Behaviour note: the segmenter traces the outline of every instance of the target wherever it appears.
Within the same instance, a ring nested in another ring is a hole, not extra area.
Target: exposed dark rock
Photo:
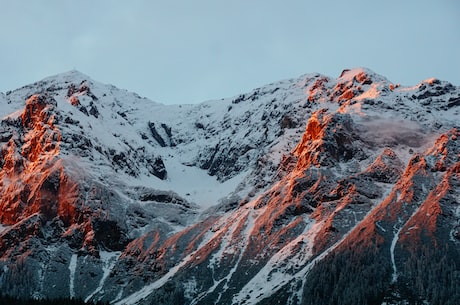
[[[150,132],[153,137],[161,147],[166,147],[166,144],[164,140],[161,136],[156,129],[155,124],[156,123],[150,122],[149,121],[148,125]]]
[[[452,84],[448,83],[443,84],[438,80],[434,80],[429,84],[423,84],[419,87],[419,91],[420,91],[424,92],[416,96],[415,97],[415,98],[420,100],[432,97],[437,97],[451,92],[456,89],[455,88]]]
[[[297,127],[297,125],[292,119],[289,115],[286,115],[282,118],[281,123],[281,128],[284,129],[291,129]]]
[[[189,207],[188,202],[176,194],[172,192],[162,191],[157,191],[151,190],[153,191],[145,192],[139,196],[139,200],[144,201],[153,201],[161,203],[171,203]]]
[[[156,157],[152,164],[151,162],[150,165],[151,165],[150,169],[150,173],[162,180],[165,180],[167,177],[167,171],[163,161],[161,157]]]
[[[81,105],[79,105],[81,106],[77,108],[81,111],[81,112],[87,116],[89,116],[88,110],[87,110],[85,106]]]
[[[455,98],[453,97],[449,98],[447,106],[447,109],[449,109],[456,106],[460,106],[460,96]]]
[[[124,249],[126,245],[130,242],[126,235],[127,235],[119,226],[115,221],[110,220],[94,219],[92,225],[94,230],[94,234],[96,239],[105,249],[113,251],[119,251]]]
[[[74,85],[73,83],[69,85],[68,88],[67,93],[67,97],[71,97],[72,96],[76,93],[77,93],[77,89],[75,85],[75,83]]]
[[[199,122],[196,122],[195,125],[196,128],[199,129],[204,129],[205,128],[203,124]]]
[[[380,182],[389,183],[393,183],[397,181],[401,175],[402,171],[403,163],[391,149],[387,148],[378,157],[366,170],[365,174],[375,179]]]
[[[115,87],[98,85],[101,100],[92,94],[93,83],[81,75],[65,81],[45,80],[0,98],[25,108],[20,116],[14,113],[2,120],[0,127],[0,291],[27,298],[58,298],[73,295],[78,298],[124,303],[151,304],[334,304],[429,303],[433,305],[457,305],[460,243],[458,205],[460,135],[453,120],[459,105],[457,88],[438,80],[424,82],[416,89],[399,87],[365,69],[344,70],[340,81],[316,74],[267,86],[228,100],[193,105],[167,108],[155,103],[154,110],[181,111],[167,123],[156,111],[149,120],[135,116],[150,105],[124,91],[117,96]],[[180,162],[193,168],[183,169],[186,175],[201,168],[224,184],[222,189],[186,187],[175,192],[177,166],[169,178],[164,159],[173,167]],[[218,204],[206,210],[192,201],[202,198],[213,199],[222,191]],[[379,90],[379,97],[360,100],[357,95],[370,89]],[[74,107],[57,107],[76,98]],[[115,130],[98,131],[104,123]],[[452,111],[447,117],[442,110]],[[224,111],[215,117],[218,108]],[[52,99],[65,97],[57,103]]]
[[[91,102],[90,104],[90,108],[89,113],[90,114],[95,117],[98,118],[99,116],[100,115],[98,110],[95,104],[93,103],[95,102]]]
[[[162,122],[161,126],[165,132],[169,140],[169,146],[173,147],[176,146],[172,138],[172,131],[171,127],[170,127],[167,125],[163,123]]]

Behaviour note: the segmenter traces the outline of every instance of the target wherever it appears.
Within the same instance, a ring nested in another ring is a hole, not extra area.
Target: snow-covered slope
[[[438,266],[425,260],[443,260],[444,273],[453,279],[459,271],[459,147],[460,89],[444,81],[429,79],[413,87],[402,87],[365,68],[346,70],[336,79],[318,74],[308,74],[295,79],[274,83],[235,97],[193,105],[162,105],[126,91],[94,81],[77,71],[67,72],[1,95],[0,224],[0,286],[8,295],[36,297],[80,297],[87,300],[106,300],[119,304],[328,304],[342,300],[341,304],[389,303],[403,300],[455,305],[459,295],[455,285],[426,281],[426,274],[436,274]]]

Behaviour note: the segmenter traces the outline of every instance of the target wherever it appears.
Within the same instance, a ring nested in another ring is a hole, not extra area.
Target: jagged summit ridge
[[[459,297],[455,277],[459,270],[459,135],[460,88],[432,78],[412,87],[400,86],[365,68],[345,70],[337,79],[317,74],[310,74],[261,87],[235,97],[193,105],[162,105],[109,85],[101,84],[76,71],[61,74],[5,94],[2,98],[0,133],[0,286],[9,295],[39,298],[80,297],[88,301],[105,300],[117,304],[271,304],[274,300],[287,304],[329,304],[340,298],[342,304],[393,303],[398,301],[455,304]]]

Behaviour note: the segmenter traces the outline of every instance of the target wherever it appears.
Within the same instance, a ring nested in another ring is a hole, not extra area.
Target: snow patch
[[[12,119],[16,119],[19,118],[23,111],[22,109],[20,110],[18,110],[8,114],[2,117],[2,120]],[[2,106],[3,108],[3,105]]]
[[[218,303],[223,293],[229,288],[228,283],[236,271],[246,249],[254,226],[254,211],[245,209],[241,211],[239,211],[235,214],[228,216],[234,216],[231,218],[225,217],[215,226],[220,228],[215,231],[219,231],[221,226],[230,225],[230,227],[223,238],[219,250],[210,258],[208,267],[214,272],[214,268],[219,266],[221,260],[225,254],[232,254],[238,251],[234,248],[237,247],[239,254],[237,261],[229,272],[222,278],[217,281],[213,278],[214,284],[205,292],[201,294],[195,299],[191,301],[191,305],[199,303],[202,298],[211,293],[223,282],[225,282],[223,289],[219,294],[216,301],[216,305]],[[231,240],[232,236],[235,236],[235,232],[240,224],[238,220],[247,217],[243,233],[244,239],[237,245],[231,244]]]
[[[121,254],[121,252],[116,252],[100,251],[99,253],[101,262],[102,262],[103,275],[100,281],[98,286],[85,300],[86,303],[90,301],[92,297],[101,292],[103,292],[102,288],[106,280],[114,266]]]
[[[319,231],[322,223],[313,224],[312,222],[306,225],[303,233],[293,240],[274,255],[270,259],[267,263],[233,298],[233,304],[241,304],[245,299],[250,304],[254,304],[262,299],[271,296],[277,289],[273,287],[281,288],[295,277],[295,273],[289,273],[293,270],[287,270],[293,268],[298,270],[309,261],[312,255],[312,249],[314,238]],[[300,244],[302,249],[297,249]]]
[[[358,67],[356,68],[343,70],[341,75],[340,76],[337,80],[339,82],[350,82],[354,80],[355,76],[362,73],[366,74],[371,71],[367,69],[362,67]]]
[[[386,232],[386,229],[382,227],[378,221],[376,222],[375,223],[375,224],[381,231]]]
[[[197,292],[197,282],[195,277],[192,277],[185,282],[183,283],[184,293],[184,297],[187,299],[191,299],[193,295],[195,295]]]
[[[143,287],[143,288],[127,297],[121,300],[117,300],[113,301],[115,305],[133,305],[146,298],[155,290],[161,287],[181,269],[194,255],[190,254],[180,263],[172,268],[162,277],[154,282]]]
[[[229,196],[235,191],[237,187],[248,175],[249,171],[242,172],[234,177],[223,182],[218,181],[215,176],[210,176],[206,171],[194,166],[187,166],[181,163],[177,158],[171,157],[164,157],[163,161],[168,172],[166,180],[161,180],[154,177],[143,176],[135,178],[128,175],[120,174],[116,178],[120,183],[124,183],[132,187],[142,186],[164,191],[172,191],[189,202],[197,205],[201,210],[205,210],[210,207],[216,205]]]
[[[121,300],[122,294],[122,289],[117,297],[111,303],[115,305],[133,305],[146,298],[155,290],[161,287],[180,270],[184,266],[192,260],[195,256],[195,255],[208,240],[206,237],[205,240],[199,245],[195,251],[189,254],[178,264],[170,269],[167,273],[157,280],[152,283],[148,284],[138,291],[128,296]]]
[[[236,176],[222,183],[218,181],[215,176],[211,176],[204,170],[194,167],[186,166],[178,162],[177,159],[170,158],[166,158],[163,160],[168,171],[168,178],[164,186],[165,187],[175,191],[181,196],[194,203],[198,204],[201,208],[205,209],[217,204],[219,200],[228,196],[244,179],[247,176],[248,172],[243,172]],[[162,185],[163,181],[157,184]]]
[[[360,101],[364,99],[374,99],[379,97],[380,96],[380,92],[378,89],[378,85],[376,84],[372,84],[370,89],[366,91],[360,95],[354,98],[355,100]]]
[[[395,259],[395,248],[397,243],[399,239],[399,236],[402,230],[415,214],[420,211],[420,207],[419,207],[414,210],[412,214],[405,222],[401,223],[400,218],[399,220],[393,227],[395,233],[394,234],[390,247],[390,256],[393,270],[392,279],[391,283],[396,283],[398,278],[398,272]],[[400,228],[396,229],[398,222],[401,224]],[[408,231],[414,228],[415,227],[411,227],[407,229]]]
[[[71,259],[68,267],[70,272],[69,281],[69,293],[71,298],[75,298],[75,292],[74,287],[75,275],[77,264],[77,258],[78,258],[77,254],[73,254],[71,257]]]
[[[395,261],[395,255],[394,253],[396,244],[399,238],[399,235],[403,227],[402,225],[394,234],[394,236],[391,243],[390,250],[390,256],[393,270],[391,283],[396,283],[398,278],[398,274],[397,267]]]

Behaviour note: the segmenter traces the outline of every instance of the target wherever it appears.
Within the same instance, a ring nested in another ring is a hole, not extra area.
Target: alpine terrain
[[[116,305],[147,304],[289,304],[293,305],[402,304],[459,305],[460,296],[460,87],[432,78],[412,87],[400,86],[365,68],[343,70],[338,78],[312,74],[271,84],[235,97],[193,105],[163,105],[110,85],[100,83],[77,71],[63,73],[0,95],[0,291],[3,296],[27,299],[79,298],[86,302],[109,302]]]

